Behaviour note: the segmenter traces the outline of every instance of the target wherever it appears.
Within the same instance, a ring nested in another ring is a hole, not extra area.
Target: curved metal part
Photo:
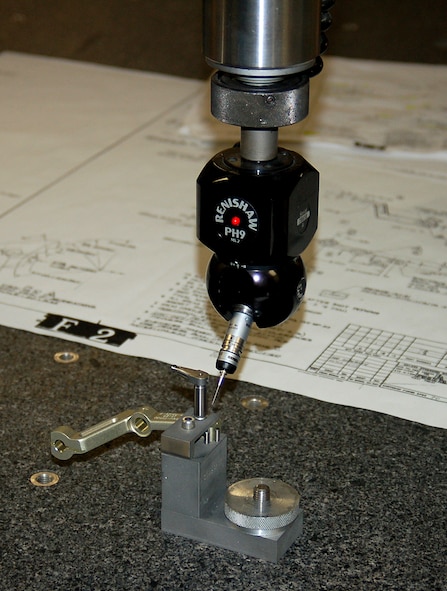
[[[208,415],[207,394],[207,387],[209,376],[209,374],[203,371],[174,365],[170,368],[186,379],[194,385],[194,419],[203,420]]]
[[[61,426],[51,432],[51,452],[54,457],[63,460],[68,460],[75,454],[84,454],[121,436],[130,433],[134,433],[140,437],[148,437],[153,430],[164,430],[170,426],[183,415],[175,413],[158,412],[150,406],[144,406],[139,408],[126,410],[83,431],[78,432],[68,426]]]
[[[191,383],[195,386],[206,386],[209,378],[209,374],[201,370],[193,369],[175,365],[171,365],[171,369],[187,379]]]

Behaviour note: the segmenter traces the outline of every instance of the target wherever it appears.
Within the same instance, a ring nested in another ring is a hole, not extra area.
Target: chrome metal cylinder
[[[194,417],[199,420],[202,420],[207,417],[207,389],[206,385],[194,385]]]
[[[278,129],[260,129],[242,128],[241,132],[240,153],[242,158],[252,161],[268,161],[276,158],[278,150]]]
[[[235,307],[234,313],[228,325],[227,331],[220,350],[216,364],[217,369],[231,374],[235,372],[241,357],[244,345],[247,339],[253,320],[253,314],[250,307],[242,304]]]
[[[204,52],[207,63],[216,69],[237,75],[254,77],[285,76],[304,71],[312,66],[319,53],[320,21],[320,2],[316,0],[204,0],[203,5],[204,22],[203,26]]]

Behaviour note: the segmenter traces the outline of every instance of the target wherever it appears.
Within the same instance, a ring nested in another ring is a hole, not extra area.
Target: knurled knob
[[[267,478],[253,478],[240,481],[230,486],[227,491],[225,501],[225,514],[228,519],[237,525],[255,531],[273,530],[285,527],[294,521],[299,512],[299,505],[300,495],[293,487],[279,480]]]

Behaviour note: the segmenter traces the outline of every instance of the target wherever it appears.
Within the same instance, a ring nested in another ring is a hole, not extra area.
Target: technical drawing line
[[[308,372],[324,377],[394,390],[447,403],[447,344],[388,331],[351,324],[345,328],[307,369]]]
[[[109,152],[120,146],[132,137],[136,135],[160,120],[164,116],[172,112],[172,110],[177,108],[197,95],[198,91],[196,90],[185,98],[150,119],[119,138],[107,146],[101,149],[64,173],[19,202],[0,214],[0,220],[34,199],[73,175],[83,168]]]

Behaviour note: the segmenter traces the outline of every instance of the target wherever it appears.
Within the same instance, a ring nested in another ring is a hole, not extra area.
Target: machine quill
[[[228,328],[215,364],[221,375],[213,399],[214,405],[226,375],[236,371],[252,322],[262,328],[278,325],[294,313],[304,296],[306,281],[305,271],[300,255],[309,244],[317,228],[319,175],[316,170],[297,153],[278,147],[278,128],[299,122],[307,116],[309,101],[309,79],[322,69],[321,54],[326,46],[325,29],[330,25],[330,2],[309,0],[286,1],[234,0],[211,0],[204,3],[204,51],[207,62],[217,70],[211,81],[211,112],[221,122],[241,127],[240,144],[215,155],[199,176],[197,186],[197,233],[199,240],[214,252],[208,268],[207,283],[209,297],[215,308],[228,322]]]

